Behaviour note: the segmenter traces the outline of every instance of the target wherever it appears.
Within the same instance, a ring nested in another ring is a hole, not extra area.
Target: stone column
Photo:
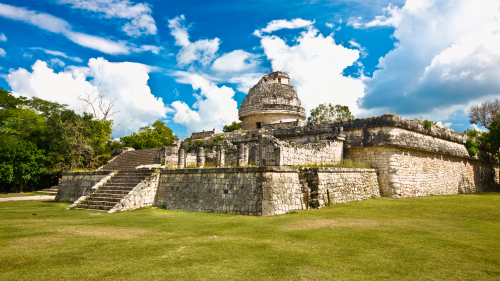
[[[216,167],[223,167],[225,164],[224,150],[222,145],[220,144],[219,143],[216,147]]]
[[[197,147],[197,167],[199,168],[203,168],[205,164],[205,160],[204,149],[203,147]]]
[[[245,165],[248,165],[249,163],[249,149],[248,145],[245,144],[244,147],[244,161]]]
[[[245,155],[244,149],[244,145],[242,144],[238,144],[237,147],[237,166],[240,167],[246,166],[245,163],[245,158],[244,153]]]
[[[185,167],[185,150],[182,148],[181,147],[178,151],[178,168],[180,169]]]

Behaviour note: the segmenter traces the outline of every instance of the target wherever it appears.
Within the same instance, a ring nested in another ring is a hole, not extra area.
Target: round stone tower
[[[263,76],[261,80],[249,90],[247,97],[244,99],[238,112],[239,118],[242,122],[242,129],[248,130],[261,128],[265,124],[269,124],[283,122],[287,122],[299,120],[304,120],[306,116],[305,109],[301,107],[301,103],[296,92],[290,84],[290,78],[288,74],[278,71],[271,73]]]

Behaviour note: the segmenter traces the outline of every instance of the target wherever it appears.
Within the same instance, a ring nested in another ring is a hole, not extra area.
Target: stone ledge
[[[300,169],[302,170],[317,169],[318,173],[346,173],[365,172],[377,172],[377,169],[371,168],[341,168],[333,167],[327,168],[306,167]]]
[[[187,168],[183,169],[178,169],[162,170],[160,174],[180,174],[203,173],[243,173],[266,172],[282,172],[286,173],[291,172],[299,172],[299,167],[277,166],[266,166],[264,167],[245,167],[223,168],[203,168],[201,169],[197,168],[191,169]]]
[[[88,172],[65,172],[61,175],[66,176],[83,175],[107,175],[111,173],[113,173],[113,171],[90,171]]]

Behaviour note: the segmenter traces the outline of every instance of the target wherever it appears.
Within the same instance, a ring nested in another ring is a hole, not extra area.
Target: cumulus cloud
[[[307,112],[321,103],[327,103],[347,105],[354,114],[358,113],[356,100],[363,96],[364,86],[361,78],[346,77],[342,75],[344,69],[357,61],[359,57],[359,51],[346,48],[341,45],[337,45],[331,34],[325,37],[314,28],[310,28],[298,37],[295,45],[288,45],[285,40],[276,36],[262,36],[261,44],[266,56],[270,60],[273,71],[279,70],[288,73],[295,88]]]
[[[170,105],[175,111],[173,121],[187,127],[189,131],[196,131],[209,130],[214,128],[221,131],[222,127],[238,119],[237,103],[233,98],[234,94],[234,90],[225,86],[219,87],[215,84],[199,74],[181,71],[177,71],[172,74],[178,83],[186,84],[190,84],[195,91],[199,91],[199,94],[195,94],[197,101],[193,104],[191,109],[186,103],[177,100]]]
[[[72,110],[78,111],[82,110],[82,103],[78,97],[85,97],[86,93],[96,93],[101,89],[105,89],[110,95],[106,98],[110,100],[117,98],[114,109],[119,112],[113,117],[115,125],[120,124],[113,136],[121,136],[130,134],[140,127],[150,124],[153,119],[166,118],[166,113],[170,111],[164,104],[161,98],[157,98],[152,94],[147,83],[151,67],[143,64],[127,62],[112,63],[102,58],[91,58],[87,67],[67,67],[64,71],[56,72],[48,66],[46,62],[38,60],[33,64],[31,72],[23,68],[11,69],[6,79],[15,94],[28,97],[37,97],[69,105]]]
[[[232,77],[227,81],[230,83],[237,84],[237,90],[244,93],[248,93],[249,89],[253,87],[266,73],[247,73],[240,76],[236,76]]]
[[[379,70],[375,71],[372,78],[365,78],[367,90],[361,104],[364,109],[377,109],[381,112],[389,110],[411,115],[426,114],[446,119],[448,115],[456,111],[463,111],[471,105],[489,98],[500,96],[500,1],[492,0],[476,1],[462,0],[456,1],[408,0],[402,8],[389,6],[385,11],[386,15],[365,24],[366,27],[388,25],[395,28],[394,37],[398,40],[395,49],[379,60]]]
[[[218,51],[220,43],[220,38],[208,39],[202,39],[194,42],[190,42],[188,32],[188,26],[186,26],[186,21],[184,15],[182,15],[169,20],[168,26],[171,30],[171,34],[176,40],[174,45],[182,47],[176,56],[178,64],[181,66],[185,66],[197,61],[203,65],[209,65],[216,57],[215,53]]]
[[[297,18],[289,21],[287,20],[274,20],[268,23],[268,25],[264,28],[259,30],[255,30],[253,34],[256,36],[260,37],[265,33],[271,33],[278,30],[285,29],[296,29],[311,26],[316,22],[302,19],[301,18]]]
[[[335,26],[335,24],[331,23],[325,23],[325,26],[331,29],[333,29]]]
[[[4,33],[0,33],[0,41],[2,42],[6,42],[7,40],[7,38]]]
[[[141,3],[135,4],[127,0],[59,0],[58,3],[63,4],[69,4],[74,9],[81,9],[97,13],[105,18],[121,19],[128,20],[122,27],[122,31],[131,36],[139,36],[144,34],[149,35],[153,35],[157,33],[157,28],[154,20],[151,15],[152,11],[150,7],[147,3]]]
[[[170,20],[168,26],[171,30],[171,34],[176,40],[175,45],[182,47],[176,56],[178,64],[181,66],[185,66],[197,61],[203,65],[207,65],[213,61],[216,57],[215,53],[219,50],[220,38],[208,39],[202,39],[194,42],[190,42],[188,32],[184,15],[182,15]]]
[[[64,20],[46,13],[34,11],[0,3],[0,16],[13,20],[19,21],[36,26],[41,29],[51,32],[64,35],[68,39],[81,46],[100,51],[101,52],[113,55],[128,54],[135,49],[127,45],[127,43],[123,41],[118,41],[118,42],[105,38],[73,31],[71,25]]]
[[[39,50],[51,55],[56,56],[62,57],[76,62],[82,62],[82,60],[78,57],[72,57],[67,55],[66,53],[58,51],[50,50],[43,48],[37,47],[33,47],[32,50]]]
[[[251,53],[246,52],[242,50],[235,50],[220,57],[215,60],[211,68],[216,71],[221,72],[236,72],[247,71],[255,68],[258,66],[259,62],[256,60],[257,56]]]
[[[6,51],[2,48],[0,48],[0,56],[4,57],[5,55],[6,57]]]

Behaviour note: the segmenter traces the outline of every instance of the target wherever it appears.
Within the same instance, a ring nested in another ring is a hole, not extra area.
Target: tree
[[[321,123],[332,122],[345,121],[349,120],[354,119],[354,117],[349,110],[348,106],[337,105],[333,106],[325,103],[326,104],[321,104],[317,107],[311,110],[311,114],[307,121]]]
[[[497,98],[493,100],[484,102],[484,103],[477,105],[469,107],[468,115],[470,119],[470,124],[479,124],[487,129],[493,121],[500,118],[500,99]]]
[[[117,97],[112,99],[108,100],[109,92],[104,89],[100,89],[97,91],[93,90],[90,94],[85,91],[86,97],[79,97],[79,100],[84,102],[83,109],[86,110],[90,109],[92,111],[91,113],[96,120],[107,120],[120,111],[113,111],[114,105],[118,99]]]
[[[173,141],[177,139],[177,136],[173,134],[171,129],[166,126],[163,121],[157,120],[153,124],[152,126],[147,126],[139,128],[139,133],[133,133],[132,135],[128,136],[121,137],[120,140],[124,146],[128,147],[132,147],[135,149],[143,149],[159,147],[164,146],[172,146]]]
[[[43,165],[45,159],[44,152],[38,149],[36,145],[29,141],[23,141],[11,136],[0,136],[0,179],[7,183],[13,183],[19,185],[19,191],[23,193],[23,187],[26,186],[26,181],[35,180],[40,176],[40,170]]]
[[[232,132],[242,128],[242,123],[240,122],[233,121],[232,124],[228,125],[225,125],[223,128],[223,132]]]

